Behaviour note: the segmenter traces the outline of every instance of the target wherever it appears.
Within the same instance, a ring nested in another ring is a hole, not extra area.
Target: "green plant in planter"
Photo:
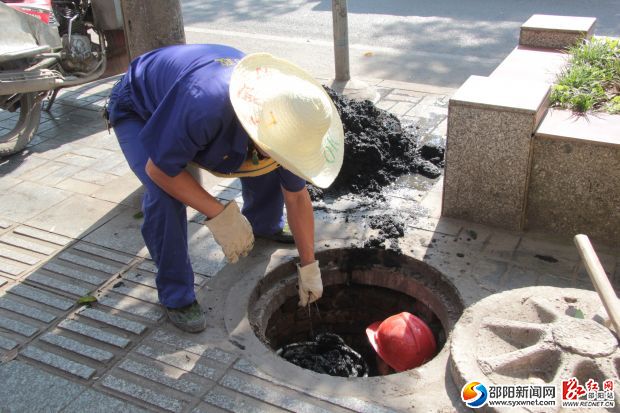
[[[568,65],[558,77],[557,83],[553,86],[550,98],[552,106],[573,110],[577,112],[600,111],[611,113],[620,113],[620,44],[618,40],[594,38],[585,41],[569,49],[570,57]]]

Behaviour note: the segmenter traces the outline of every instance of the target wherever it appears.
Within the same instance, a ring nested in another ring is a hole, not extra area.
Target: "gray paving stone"
[[[27,280],[29,282],[37,283],[48,287],[79,296],[83,296],[89,294],[90,289],[82,287],[73,283],[66,283],[61,281],[57,279],[44,274],[39,271],[28,275]]]
[[[371,403],[356,398],[350,397],[331,397],[328,395],[324,399],[330,402],[360,413],[396,413],[396,411]]]
[[[116,178],[116,176],[112,174],[101,172],[96,171],[92,169],[85,169],[75,174],[74,177],[76,179],[95,184],[100,185],[104,185],[109,182]]]
[[[142,317],[155,322],[160,320],[164,315],[163,311],[160,306],[156,306],[151,304],[140,301],[130,297],[117,294],[107,293],[98,298],[98,303]]]
[[[8,259],[20,262],[25,264],[32,265],[39,263],[40,259],[31,255],[26,254],[6,248],[2,248],[0,245],[0,256]]]
[[[119,328],[138,335],[145,331],[147,327],[143,324],[114,315],[93,308],[83,307],[77,312],[81,315],[94,320]]]
[[[2,220],[0,218],[0,229],[5,229],[10,227],[11,225],[8,221]]]
[[[87,388],[20,361],[14,360],[0,366],[0,409],[3,413],[32,412],[43,412],[50,413],[59,411]]]
[[[144,270],[148,271],[152,273],[157,273],[158,269],[154,262],[150,260],[146,260],[139,264],[138,268]]]
[[[43,292],[35,288],[21,284],[19,284],[12,287],[9,292],[34,301],[62,310],[66,310],[70,308],[74,305],[74,302],[59,297],[50,293]]]
[[[289,392],[284,391],[266,382],[260,383],[258,379],[249,378],[245,379],[229,373],[220,380],[219,384],[233,390],[275,405],[279,407],[297,412],[319,412],[328,413],[334,410],[327,410],[311,403],[300,400],[298,395],[288,394]]]
[[[146,250],[140,230],[142,220],[138,220],[132,217],[137,212],[132,208],[126,207],[121,213],[102,226],[85,237],[84,241],[103,246],[111,249],[128,253],[134,255],[142,254]]]
[[[136,350],[137,353],[142,355],[162,362],[186,371],[188,371],[211,380],[217,380],[224,369],[209,366],[205,363],[199,360],[197,356],[193,354],[181,351],[175,350],[167,352],[144,345],[140,345]]]
[[[134,258],[133,256],[129,256],[121,254],[111,250],[106,249],[90,244],[82,242],[71,247],[76,250],[84,252],[101,257],[124,264],[129,264]]]
[[[90,367],[63,357],[56,354],[45,351],[31,345],[22,350],[20,354],[27,357],[40,362],[77,376],[87,380],[93,376],[96,370]]]
[[[34,183],[25,181],[13,187],[8,192],[0,193],[0,205],[2,205],[2,217],[8,217],[17,222],[23,222],[28,220],[68,198],[72,193]]]
[[[117,212],[115,210],[116,204],[101,200],[77,193],[71,193],[72,196],[58,204],[53,208],[48,208],[44,211],[28,220],[28,224],[41,229],[58,233],[73,238],[80,238],[95,229],[107,220],[111,219]]]
[[[88,258],[75,254],[64,252],[59,257],[60,259],[80,265],[89,268],[104,272],[112,275],[119,271],[120,266],[113,265],[94,259]]]
[[[36,327],[29,324],[25,323],[6,317],[0,316],[0,329],[9,330],[24,336],[30,337],[36,333],[39,329]]]
[[[125,359],[120,363],[118,367],[124,370],[161,384],[192,395],[197,395],[205,390],[204,388],[197,383],[181,378],[172,376],[154,366],[146,365],[130,359]]]
[[[240,413],[255,413],[278,412],[282,412],[283,410],[276,407],[261,402],[241,394],[233,392],[227,389],[219,387],[216,387],[207,393],[203,399],[206,402],[231,412]],[[209,413],[210,409],[198,410],[200,412],[204,411]]]
[[[43,322],[48,323],[54,320],[56,316],[52,314],[42,310],[23,304],[20,302],[12,299],[5,295],[0,297],[0,308],[14,312]]]
[[[143,271],[144,272],[131,271],[127,271],[129,272],[124,273],[122,277],[125,280],[131,281],[135,283],[150,287],[156,289],[156,283],[155,274]]]
[[[22,273],[25,269],[14,265],[3,260],[0,260],[0,271],[9,275],[15,276],[16,277]]]
[[[72,320],[67,319],[58,324],[59,327],[94,339],[117,347],[124,348],[130,343],[130,340],[88,325]]]
[[[104,378],[101,383],[105,387],[157,406],[168,411],[179,412],[183,409],[183,404],[181,401],[165,395],[161,393],[110,375]]]
[[[108,280],[100,276],[89,273],[84,270],[80,269],[73,268],[68,266],[61,265],[58,260],[57,260],[46,263],[43,267],[45,269],[65,276],[86,282],[93,285],[98,286]]]
[[[18,234],[27,236],[49,242],[60,246],[64,246],[68,244],[71,240],[71,238],[41,230],[32,227],[24,226],[20,226],[13,231]]]
[[[18,343],[8,338],[4,337],[0,335],[0,348],[7,350],[11,350],[16,347],[17,347]]]
[[[7,284],[8,281],[2,278],[0,278],[0,287],[5,286],[3,285]]]
[[[64,163],[53,161],[31,171],[26,174],[22,175],[22,179],[32,181],[49,186],[53,186],[70,177],[83,168],[81,166],[71,165]],[[57,160],[62,160],[64,156],[68,156],[71,154],[67,154]]]
[[[100,349],[63,336],[52,333],[46,333],[39,338],[43,341],[64,349],[97,361],[103,362],[111,360],[114,356],[114,354],[105,350]]]
[[[75,400],[63,409],[63,412],[70,413],[82,412],[95,413],[147,413],[147,411],[132,405],[122,400],[117,399],[103,393],[90,389],[88,389]]]
[[[236,355],[226,352],[222,350],[198,343],[179,337],[180,336],[163,329],[159,329],[150,337],[154,340],[198,355],[203,356],[227,365],[232,363],[237,357]]]
[[[141,300],[149,302],[153,304],[159,304],[159,299],[157,289],[151,288],[137,284],[126,282],[122,284],[112,288],[114,292],[122,294]]]
[[[57,250],[54,248],[21,238],[15,236],[11,234],[7,234],[0,238],[0,241],[6,244],[36,252],[47,255],[53,254]]]
[[[209,405],[203,402],[202,402],[192,410],[191,413],[225,413],[231,411],[229,410],[224,410],[213,405]]]

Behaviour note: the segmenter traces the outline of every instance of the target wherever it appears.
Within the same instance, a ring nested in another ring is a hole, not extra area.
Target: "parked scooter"
[[[5,115],[6,111],[20,113],[13,116],[15,120],[8,131],[0,127],[0,158],[21,151],[31,140],[39,126],[43,99],[50,96],[47,111],[51,107],[60,88],[68,87],[86,83],[98,79],[106,70],[106,57],[104,31],[97,27],[93,18],[93,10],[90,0],[52,0],[52,7],[58,26],[46,24],[35,17],[15,10],[0,2],[0,115]]]

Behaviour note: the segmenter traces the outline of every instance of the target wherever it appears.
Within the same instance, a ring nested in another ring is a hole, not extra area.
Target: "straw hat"
[[[334,181],[342,166],[344,147],[344,134],[341,121],[334,104],[321,85],[302,69],[292,63],[265,53],[249,54],[239,62],[233,71],[230,83],[230,98],[238,119],[257,146],[285,168],[321,188],[326,188]]]

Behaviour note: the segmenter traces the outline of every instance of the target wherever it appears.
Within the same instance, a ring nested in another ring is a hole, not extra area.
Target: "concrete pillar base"
[[[341,81],[332,79],[328,81],[327,85],[334,90],[351,99],[364,100],[369,100],[374,103],[378,103],[380,96],[375,88],[360,80],[355,79],[351,79],[347,81]]]

